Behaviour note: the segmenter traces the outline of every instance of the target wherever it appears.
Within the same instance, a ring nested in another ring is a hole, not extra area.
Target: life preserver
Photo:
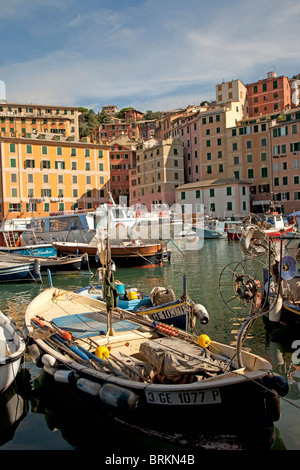
[[[135,216],[137,218],[139,218],[141,216],[141,212],[140,211],[136,211]]]
[[[161,210],[158,214],[158,217],[163,217],[163,213]]]
[[[118,226],[125,227],[126,227],[124,223],[120,222],[116,224],[116,228],[120,227]]]

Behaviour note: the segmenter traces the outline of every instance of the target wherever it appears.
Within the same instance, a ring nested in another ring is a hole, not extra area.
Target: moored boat
[[[265,213],[264,219],[261,223],[257,216],[250,214],[239,227],[228,228],[227,233],[228,240],[239,240],[242,238],[244,230],[248,230],[252,223],[252,217],[256,218],[256,223],[259,229],[263,231],[264,234],[270,238],[283,238],[286,236],[291,236],[295,231],[296,233],[295,222],[289,223],[285,223],[282,215],[275,211],[270,211]]]
[[[194,325],[197,319],[202,324],[206,324],[209,320],[209,314],[203,305],[194,303],[187,295],[186,275],[183,276],[183,293],[180,298],[176,298],[174,291],[160,286],[153,288],[149,295],[145,295],[134,288],[127,286],[121,282],[115,281],[116,288],[118,292],[117,305],[117,309],[125,310],[149,318],[153,321],[156,321],[171,325],[184,330]],[[80,289],[78,293],[85,296],[103,301],[105,301],[103,283],[103,278],[101,284],[96,286],[92,284]]]
[[[10,252],[8,253],[0,253],[0,262],[8,262],[21,264],[24,263],[32,263],[36,262],[39,263],[40,269],[41,274],[47,274],[47,270],[50,269],[52,275],[59,274],[61,275],[72,272],[78,272],[84,269],[90,272],[88,265],[87,258],[85,255],[52,256],[47,257],[43,256],[37,256],[17,254],[14,252]]]
[[[300,246],[298,248],[296,257],[288,255],[278,257],[272,260],[272,264],[264,269],[264,280],[265,292],[268,303],[268,307],[265,314],[269,320],[273,325],[277,323],[296,331],[300,328],[300,281],[299,268],[296,267],[300,262]]]
[[[24,338],[12,319],[0,312],[0,392],[5,391],[10,386],[17,376],[22,357],[24,357],[26,346]]]
[[[36,362],[56,379],[75,387],[93,398],[95,405],[129,424],[141,423],[146,427],[161,429],[171,427],[173,431],[187,429],[191,432],[226,430],[234,430],[243,433],[253,433],[259,439],[267,434],[269,439],[273,429],[273,422],[279,418],[279,405],[278,394],[284,396],[288,390],[283,378],[273,373],[271,364],[266,360],[250,352],[241,350],[241,341],[234,347],[212,341],[205,335],[195,336],[171,327],[159,330],[156,323],[124,311],[107,315],[106,305],[99,301],[59,289],[49,288],[41,293],[31,302],[26,311],[24,332],[29,352]],[[241,338],[245,332],[250,319],[246,319],[242,329]]]
[[[146,266],[158,264],[170,258],[171,252],[161,243],[144,243],[139,240],[130,240],[121,242],[111,241],[111,257],[115,264],[120,267],[123,266]],[[98,237],[96,237],[89,243],[65,242],[53,242],[53,245],[58,253],[86,254],[89,256],[91,263],[101,264],[100,246]]]
[[[42,281],[40,270],[40,266],[37,260],[31,262],[24,262],[0,261],[0,282],[18,282],[22,281],[26,282],[31,281],[41,283]]]

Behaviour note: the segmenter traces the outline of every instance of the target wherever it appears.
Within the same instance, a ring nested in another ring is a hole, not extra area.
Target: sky
[[[300,72],[299,38],[300,0],[197,0],[0,0],[0,80],[5,81],[5,98],[8,102],[83,107],[99,112],[105,105],[115,105],[119,110],[125,107],[133,107],[139,111],[160,111],[181,108],[215,99],[215,86],[223,81],[240,79],[245,85],[266,77],[268,72],[274,71],[279,75],[292,76]]]

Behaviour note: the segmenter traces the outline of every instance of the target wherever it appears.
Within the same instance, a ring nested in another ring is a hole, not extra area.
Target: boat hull
[[[165,260],[170,258],[170,251],[163,249],[160,244],[156,245],[143,246],[141,245],[135,245],[120,247],[122,246],[111,246],[111,257],[115,264],[119,267],[144,266],[155,265],[159,264]],[[98,247],[95,245],[83,244],[77,243],[53,242],[53,245],[57,251],[57,252],[67,254],[87,254],[92,264],[101,264],[98,253]]]
[[[5,267],[0,267],[0,282],[13,282],[28,281],[41,282],[41,278],[40,269],[38,263],[25,263],[23,264],[16,264]]]
[[[0,313],[0,392],[5,391],[12,383],[15,379],[20,366],[21,360],[24,355],[26,346],[25,341],[15,324],[10,318],[5,316],[1,311]]]

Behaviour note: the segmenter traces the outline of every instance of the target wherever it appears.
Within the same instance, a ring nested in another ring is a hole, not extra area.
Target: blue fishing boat
[[[184,290],[183,295],[177,300],[173,289],[161,287],[157,287],[153,288],[149,296],[142,293],[136,288],[127,287],[126,284],[116,281],[116,288],[119,294],[117,301],[117,311],[129,311],[141,316],[147,317],[152,320],[175,326],[184,330],[194,325],[197,319],[202,324],[208,323],[209,319],[209,314],[203,305],[194,303],[187,295],[186,280],[186,275],[183,280]],[[96,285],[91,284],[81,289],[77,293],[87,297],[99,300],[104,301],[104,296],[103,285]]]

